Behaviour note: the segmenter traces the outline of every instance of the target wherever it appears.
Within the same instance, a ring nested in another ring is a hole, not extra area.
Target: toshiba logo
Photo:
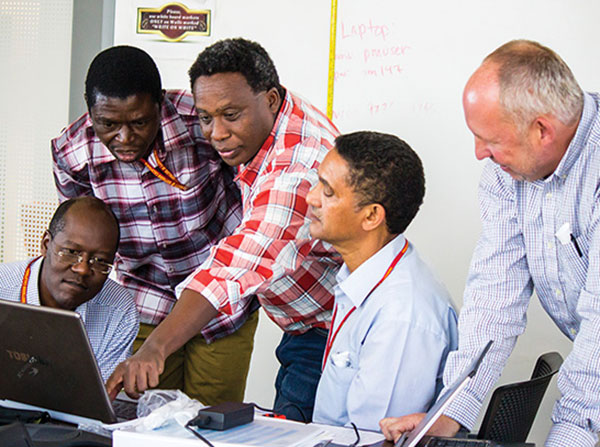
[[[19,361],[26,362],[30,359],[30,355],[26,353],[16,351],[6,350],[7,353],[10,359],[13,360]]]

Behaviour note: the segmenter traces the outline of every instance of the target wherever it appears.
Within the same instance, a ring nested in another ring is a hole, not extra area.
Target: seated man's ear
[[[40,249],[41,255],[45,257],[48,249],[48,245],[52,237],[51,236],[50,231],[46,230],[43,235],[43,236],[41,240]]]
[[[364,206],[364,218],[362,224],[363,230],[367,231],[371,231],[381,226],[382,225],[386,225],[386,217],[385,208],[381,204],[375,203]]]

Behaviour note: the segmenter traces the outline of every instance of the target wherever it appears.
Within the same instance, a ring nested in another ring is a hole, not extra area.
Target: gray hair
[[[552,50],[536,42],[527,40],[513,40],[501,46],[484,59],[484,64],[488,62],[499,65],[500,102],[504,109],[517,126],[522,129],[529,124],[538,116],[542,114],[551,114],[566,125],[572,125],[579,119],[583,108],[583,92],[567,64]]]

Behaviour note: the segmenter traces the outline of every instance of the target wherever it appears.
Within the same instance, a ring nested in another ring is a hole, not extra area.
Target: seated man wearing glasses
[[[139,316],[134,302],[127,290],[108,278],[119,241],[119,226],[114,214],[105,203],[95,197],[80,197],[65,201],[57,209],[41,241],[41,256],[23,261],[0,265],[0,298],[8,300],[75,311],[82,317],[103,378],[107,379],[117,365],[130,355],[133,341],[136,337],[139,325]]]

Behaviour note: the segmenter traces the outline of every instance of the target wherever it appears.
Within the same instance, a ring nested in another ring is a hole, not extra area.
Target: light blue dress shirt
[[[342,320],[353,306],[357,307],[340,329],[334,341],[317,389],[313,421],[333,425],[348,425],[352,422],[362,429],[379,430],[379,421],[386,416],[397,416],[428,410],[441,388],[442,373],[448,351],[456,349],[457,341],[456,316],[447,291],[436,279],[411,245],[389,276],[367,297],[370,291],[383,276],[395,257],[403,248],[406,240],[403,235],[399,235],[351,273],[344,263],[337,276],[338,282],[335,288],[336,317],[331,329],[336,332]]]
[[[132,297],[127,290],[112,280],[107,279],[102,289],[95,297],[79,306],[75,311],[81,315],[89,340],[97,361],[102,376],[105,382],[117,365],[131,355],[133,342],[139,330],[139,315]],[[19,302],[23,275],[30,260],[5,264],[0,264],[0,299]],[[34,305],[40,305],[38,285],[42,257],[33,263],[31,269],[31,274],[27,289],[27,304]]]
[[[558,374],[558,386],[562,396],[554,407],[552,418],[554,423],[545,446],[591,447],[595,445],[600,427],[600,125],[599,96],[585,93],[583,113],[576,133],[555,172],[545,179],[532,182],[514,180],[491,161],[486,164],[481,178],[479,192],[482,226],[482,233],[474,253],[467,282],[459,324],[460,346],[458,351],[450,355],[444,378],[446,384],[450,383],[490,338],[495,341],[482,363],[475,378],[447,409],[446,414],[470,429],[475,423],[483,400],[498,378],[519,336],[525,329],[527,308],[534,289],[543,307],[562,332],[575,343]],[[581,256],[571,238],[560,231],[567,223],[580,250]]]

